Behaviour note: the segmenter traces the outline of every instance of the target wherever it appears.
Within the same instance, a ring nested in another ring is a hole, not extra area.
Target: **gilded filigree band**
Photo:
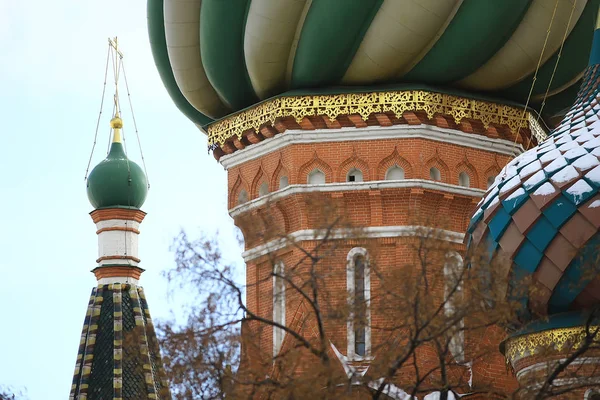
[[[527,113],[524,119],[522,108],[439,93],[417,90],[410,91],[394,91],[363,93],[348,93],[344,94],[279,97],[265,102],[211,124],[208,128],[208,137],[209,145],[222,145],[229,139],[235,136],[241,139],[243,132],[249,129],[257,130],[265,123],[274,124],[277,118],[293,116],[298,123],[306,116],[325,115],[332,121],[340,115],[358,114],[366,121],[371,114],[391,112],[399,118],[405,111],[424,111],[430,119],[437,113],[451,116],[457,124],[467,118],[481,121],[486,129],[490,124],[505,125],[515,134],[522,127],[531,128],[538,140],[544,138],[545,134],[531,114]]]
[[[596,343],[600,342],[600,326],[580,326],[574,327],[548,330],[524,335],[506,340],[505,353],[506,360],[511,363],[517,358],[521,358],[525,356],[532,356],[540,353],[544,351],[562,351],[567,345],[570,350],[577,350],[585,343],[588,337]]]

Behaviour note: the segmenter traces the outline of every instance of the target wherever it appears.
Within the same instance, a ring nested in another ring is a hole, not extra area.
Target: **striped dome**
[[[472,218],[467,235],[469,249],[484,248],[490,256],[495,255],[512,261],[509,279],[508,297],[523,303],[521,318],[523,323],[535,315],[551,315],[568,311],[585,309],[600,303],[600,265],[598,256],[600,216],[600,30],[596,30],[592,55],[574,106],[568,112],[560,124],[543,143],[519,156],[506,165],[479,204]]]
[[[354,86],[353,90],[398,89],[407,84],[460,90],[522,104],[526,102],[541,54],[541,62],[529,104],[538,109],[547,91],[549,96],[543,111],[546,118],[562,113],[574,100],[586,65],[591,43],[589,32],[593,29],[598,0],[353,0],[148,0],[148,20],[151,46],[160,75],[173,100],[183,113],[198,125],[205,126],[215,120],[271,97],[289,92],[309,94],[318,89]]]

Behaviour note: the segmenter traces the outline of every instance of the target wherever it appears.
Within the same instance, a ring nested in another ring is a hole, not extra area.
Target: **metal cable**
[[[557,55],[557,59],[550,79],[545,93],[542,102],[539,112],[537,116],[537,122],[539,122],[541,118],[542,113],[545,106],[546,102],[555,74],[557,70],[563,49],[565,41],[568,35],[569,30],[574,12],[576,6],[577,0],[574,0],[572,8],[568,22],[566,26],[565,30],[559,51]],[[531,136],[530,136],[527,144],[527,148],[529,147],[531,140]]]
[[[128,99],[129,104],[133,123],[137,139],[143,166],[147,181],[148,189],[150,189],[150,183],[148,175],[142,148],[138,130],[134,113],[127,79],[123,60],[122,63],[123,75],[125,81]]]
[[[559,0],[556,0],[555,6],[553,12],[549,26],[546,35],[545,39],[535,71],[533,78],[531,87],[530,88],[525,106],[523,110],[522,121],[524,121],[535,84],[537,79],[537,75],[544,55],[548,40],[555,17],[558,6]],[[523,124],[521,124],[515,135],[515,139],[513,145],[516,145],[519,135],[519,131]]]
[[[109,44],[106,63],[104,80],[100,108],[94,138],[94,140],[85,174],[84,180],[87,180],[88,174],[89,169],[95,148],[97,141],[97,136],[99,128],[99,125],[102,113],[106,87],[108,69],[110,54],[111,54],[110,50],[110,46]]]

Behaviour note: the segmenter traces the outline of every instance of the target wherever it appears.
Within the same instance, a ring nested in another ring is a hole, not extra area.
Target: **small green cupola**
[[[143,204],[147,196],[148,188],[146,175],[140,166],[127,158],[121,138],[121,130],[123,123],[118,114],[110,122],[113,133],[113,139],[108,156],[92,170],[87,179],[87,193],[89,201],[95,209],[108,208],[134,208],[139,209]]]

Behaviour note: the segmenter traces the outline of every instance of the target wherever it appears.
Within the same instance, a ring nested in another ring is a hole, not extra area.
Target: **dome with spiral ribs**
[[[562,121],[544,142],[520,155],[507,164],[479,203],[470,223],[466,238],[470,252],[480,248],[489,257],[503,257],[511,262],[507,297],[522,304],[519,311],[520,322],[527,322],[536,317],[586,309],[600,304],[600,264],[598,260],[600,217],[600,31],[596,29],[590,61],[575,103],[566,114]]]
[[[569,0],[327,0],[196,0],[181,1],[147,0],[149,38],[154,60],[163,82],[174,103],[195,124],[206,127],[219,119],[276,96],[287,96],[418,89],[525,104],[537,110],[543,109],[543,118],[549,125],[557,122],[574,100],[587,64],[592,38],[588,33],[594,29],[598,0],[577,1]]]

